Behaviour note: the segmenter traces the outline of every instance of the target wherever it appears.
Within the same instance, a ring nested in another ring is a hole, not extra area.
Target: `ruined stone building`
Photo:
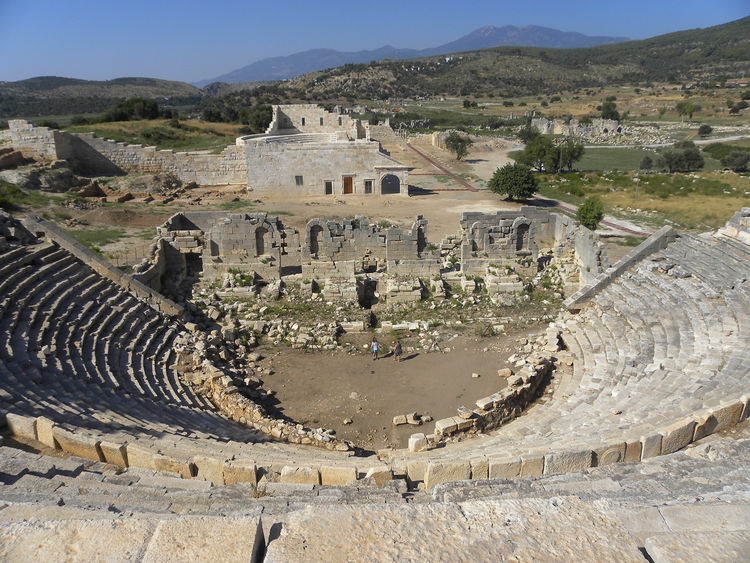
[[[9,120],[11,143],[15,149],[32,151],[42,158],[53,160],[67,160],[76,171],[89,174],[116,175],[131,173],[171,173],[185,183],[194,182],[203,186],[247,185],[248,189],[260,194],[317,195],[408,195],[408,167],[391,158],[369,134],[369,125],[340,113],[329,112],[314,104],[273,106],[273,121],[264,134],[239,137],[234,145],[229,145],[218,155],[158,149],[98,138],[92,133],[75,134],[36,126],[23,120]]]

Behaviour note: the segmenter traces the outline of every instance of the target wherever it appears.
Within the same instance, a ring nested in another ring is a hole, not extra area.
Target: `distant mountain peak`
[[[491,25],[486,25],[452,42],[436,47],[419,50],[413,49],[402,49],[389,45],[372,50],[364,50],[356,52],[341,52],[328,48],[317,48],[285,56],[266,58],[212,79],[195,82],[195,86],[202,87],[214,82],[236,83],[241,82],[257,82],[292,78],[299,75],[339,66],[350,63],[368,63],[374,60],[391,59],[402,59],[449,54],[466,51],[472,51],[501,46],[528,46],[558,48],[590,47],[603,44],[627,41],[626,37],[592,37],[573,32],[568,32],[532,25],[519,27],[515,26],[498,27]]]

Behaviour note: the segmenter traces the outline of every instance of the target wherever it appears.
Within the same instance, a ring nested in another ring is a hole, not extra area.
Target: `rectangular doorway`
[[[346,194],[352,194],[353,192],[353,177],[349,176],[347,176],[343,178],[343,193]]]

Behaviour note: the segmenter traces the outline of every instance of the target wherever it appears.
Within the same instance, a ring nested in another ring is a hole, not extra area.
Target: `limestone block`
[[[55,425],[53,421],[45,417],[41,416],[36,419],[36,428],[37,440],[46,446],[54,449],[56,446],[54,441],[53,432]]]
[[[647,436],[641,437],[641,460],[660,455],[662,451],[662,435],[657,433]]]
[[[641,451],[642,445],[640,441],[628,441],[626,444],[625,453],[623,461],[626,462],[637,462],[641,460]]]
[[[145,469],[156,470],[153,457],[153,452],[151,449],[143,447],[134,443],[129,443],[126,448],[127,452],[127,460],[130,467],[139,467]]]
[[[678,451],[686,446],[692,441],[696,422],[692,420],[685,420],[673,424],[669,426],[662,432],[663,436],[662,441],[662,454],[672,453]]]
[[[36,427],[36,418],[10,413],[5,414],[6,424],[11,432],[11,435],[32,440],[37,440]]]
[[[320,474],[318,469],[310,467],[300,467],[284,466],[281,471],[280,480],[283,483],[292,483],[301,484],[320,485]]]
[[[426,450],[428,446],[428,442],[424,433],[416,433],[411,435],[409,439],[408,444],[409,451],[413,452],[417,452]]]
[[[187,479],[191,478],[192,474],[189,461],[187,461],[178,459],[171,456],[160,453],[153,454],[153,461],[155,470],[176,473]]]
[[[101,453],[105,462],[123,467],[128,467],[127,446],[124,444],[120,444],[104,440],[99,443]]]
[[[220,560],[224,562],[249,562],[258,561],[264,548],[264,537],[260,517],[236,517],[200,516],[196,517],[183,517],[173,520],[163,520],[159,522],[143,556],[143,563],[167,563],[187,561],[199,561]]]
[[[471,479],[475,480],[478,479],[487,479],[489,474],[489,463],[487,458],[475,458],[470,460],[471,470]]]
[[[521,456],[521,465],[520,476],[523,477],[529,476],[534,477],[540,477],[544,472],[545,456],[541,454],[525,454]]]
[[[432,488],[436,484],[463,480],[467,480],[471,478],[471,464],[467,461],[430,461],[427,465],[425,480],[425,485],[428,490]]]
[[[224,460],[222,459],[206,456],[194,456],[193,462],[197,470],[196,477],[203,478],[215,485],[224,485]]]
[[[489,458],[489,470],[488,477],[491,479],[511,479],[519,476],[521,471],[521,458]]]
[[[84,458],[97,461],[105,461],[99,447],[99,440],[93,437],[83,434],[70,432],[59,427],[55,426],[53,430],[53,434],[54,440],[60,449],[68,453]]]
[[[248,483],[257,484],[257,470],[256,466],[251,460],[229,460],[225,462],[223,470],[224,484],[229,485],[236,483]]]
[[[467,430],[473,427],[475,419],[466,419],[459,417],[453,417],[454,421],[455,421],[457,426],[457,430],[460,431]]]
[[[485,397],[477,400],[476,403],[477,407],[483,410],[491,410],[494,406],[494,400],[490,397]]]
[[[717,423],[714,432],[719,432],[736,424],[741,420],[741,418],[744,406],[741,400],[737,400],[722,404],[716,409],[714,409],[713,415]]]
[[[697,532],[667,533],[649,536],[645,542],[645,548],[652,560],[666,563],[688,561],[720,561],[731,562],[745,560],[750,550],[750,532],[744,531],[735,531],[733,532]]]
[[[544,456],[544,475],[548,474],[567,473],[581,471],[592,466],[593,462],[593,452],[590,450],[575,450],[549,453]]]
[[[322,485],[349,485],[357,480],[357,471],[355,467],[351,466],[322,466],[320,469],[320,477]]]
[[[594,466],[603,466],[624,461],[626,449],[626,444],[624,443],[602,445],[594,450]]]
[[[447,418],[436,421],[435,426],[435,432],[439,435],[444,435],[442,436],[450,435],[458,429],[458,424],[456,420],[452,417]]]
[[[0,560],[22,562],[69,561],[112,561],[135,562],[141,560],[141,554],[156,525],[154,520],[127,518],[129,519],[69,520],[57,520],[17,522],[4,524],[2,528],[2,536],[3,540],[0,544]]]
[[[378,467],[373,467],[368,470],[365,475],[365,479],[372,478],[375,482],[378,487],[382,488],[385,483],[389,481],[393,480],[393,472],[389,467],[385,466],[380,466]]]
[[[410,461],[407,465],[407,478],[410,482],[414,483],[424,481],[427,469],[427,460],[417,460],[415,461]]]

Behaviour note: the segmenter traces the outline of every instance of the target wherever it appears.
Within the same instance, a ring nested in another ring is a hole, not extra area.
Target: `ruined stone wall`
[[[296,142],[295,136],[254,139],[245,143],[248,188],[258,193],[286,194],[291,197],[302,195],[326,195],[326,182],[330,182],[331,194],[344,194],[350,180],[353,194],[367,194],[368,182],[373,196],[381,194],[381,181],[388,174],[399,177],[400,195],[408,195],[408,169],[380,153],[378,143],[365,141],[345,142],[318,141]]]
[[[580,282],[583,287],[592,281],[605,270],[609,265],[605,249],[595,232],[585,228],[576,221],[566,216],[560,215],[554,215],[553,227],[555,238],[556,252],[559,258],[565,250],[574,250],[580,273]]]
[[[316,104],[289,104],[285,105],[278,105],[273,107],[273,119],[265,134],[276,134],[285,132],[316,133],[322,133],[343,134],[343,139],[358,139],[365,138],[365,130],[358,121],[347,115],[327,111]]]
[[[717,232],[717,237],[734,238],[746,244],[750,244],[750,207],[744,207],[739,211],[735,212],[732,218],[728,221],[724,227]]]
[[[235,145],[228,146],[220,155],[194,154],[134,145],[98,138],[92,133],[73,134],[35,126],[23,120],[11,120],[10,124],[12,144],[15,148],[32,150],[50,159],[65,159],[71,161],[75,169],[84,172],[94,172],[108,174],[137,173],[172,173],[185,183],[194,182],[203,185],[245,184],[247,180],[247,164],[244,147]]]
[[[593,119],[590,124],[582,124],[577,119],[572,119],[567,123],[561,119],[549,120],[545,118],[537,118],[531,120],[531,126],[537,130],[540,134],[551,134],[583,137],[595,135],[608,134],[614,135],[623,132],[623,128],[619,122],[614,120],[597,119]]]

